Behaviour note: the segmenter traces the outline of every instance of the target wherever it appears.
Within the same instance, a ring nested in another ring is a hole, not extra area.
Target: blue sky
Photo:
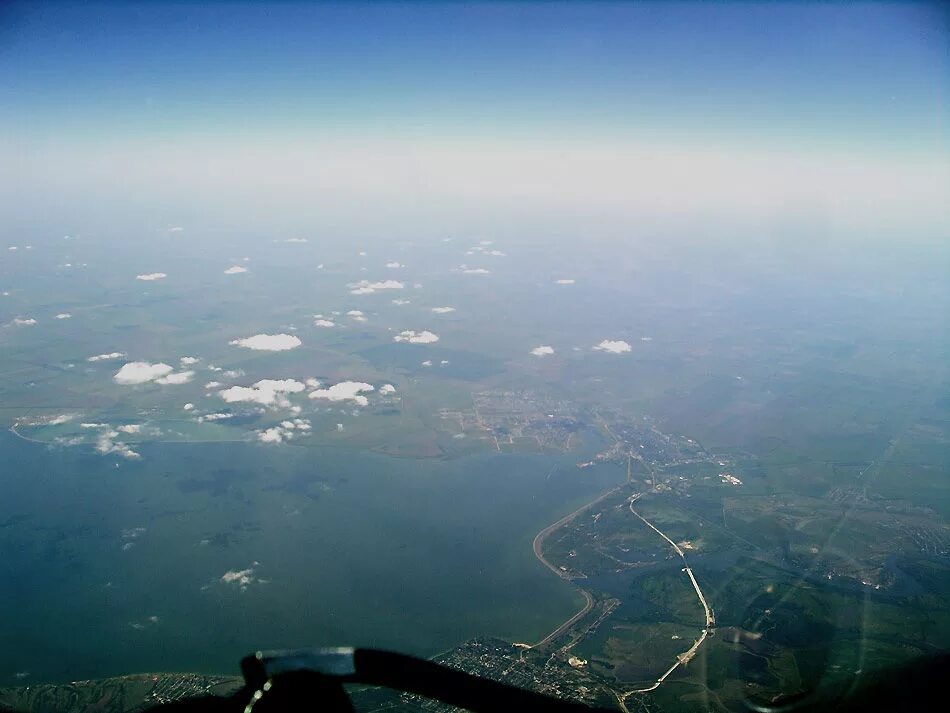
[[[315,194],[341,217],[397,205],[391,220],[405,219],[405,206],[419,204],[417,221],[427,219],[434,203],[457,203],[456,221],[501,206],[547,211],[569,207],[579,214],[712,213],[766,217],[796,207],[851,227],[945,233],[950,216],[943,204],[950,178],[947,147],[948,25],[946,12],[931,3],[871,4],[503,3],[242,4],[25,3],[4,6],[0,20],[0,160],[0,216],[22,225],[53,196],[64,213],[118,214],[121,204],[152,202],[156,214],[216,215],[259,201],[259,214],[314,215]]]
[[[108,132],[233,130],[265,132],[275,127],[309,130],[365,127],[383,123],[406,130],[476,132],[558,129],[625,134],[696,132],[701,134],[867,143],[883,142],[926,149],[945,138],[948,65],[948,24],[936,6],[875,4],[832,7],[815,3],[763,7],[749,3],[709,6],[670,3],[553,5],[549,4],[378,3],[370,5],[236,5],[191,3],[70,5],[38,3],[14,6],[5,13],[0,62],[0,116],[4,126],[24,131]]]

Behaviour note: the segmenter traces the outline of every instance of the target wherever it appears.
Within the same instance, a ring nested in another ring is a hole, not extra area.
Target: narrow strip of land
[[[548,526],[536,535],[533,542],[533,550],[536,557],[541,563],[561,578],[567,581],[571,581],[570,577],[563,571],[547,560],[543,553],[543,542],[554,531],[571,521],[579,515],[620,490],[624,486],[618,486],[605,493]],[[561,635],[590,611],[594,604],[594,600],[591,594],[583,588],[577,587],[585,600],[584,606],[545,637],[528,648],[536,648],[547,644]]]

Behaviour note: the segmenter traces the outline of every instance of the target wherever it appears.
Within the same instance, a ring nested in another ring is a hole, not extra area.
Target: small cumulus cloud
[[[142,428],[141,424],[125,424],[117,427],[117,431],[128,434],[137,434],[141,433]]]
[[[184,228],[180,226],[172,226],[167,229],[167,232],[174,233],[183,232]]]
[[[533,355],[540,357],[546,356],[554,354],[554,350],[551,346],[543,345],[532,349],[530,353]]]
[[[238,265],[234,265],[224,270],[224,274],[229,275],[240,274],[248,272],[247,268]]]
[[[195,372],[191,370],[187,370],[181,372],[171,373],[165,376],[156,379],[155,382],[159,384],[168,385],[178,385],[187,383],[191,381],[195,374]]]
[[[70,313],[60,313],[56,315],[55,314],[55,319],[60,320],[64,320],[72,318],[72,314]]]
[[[387,384],[382,385],[379,389],[379,393],[382,395],[386,395],[390,394],[395,393],[396,389],[392,384]]]
[[[608,353],[619,354],[630,352],[632,348],[628,342],[621,340],[602,340],[599,344],[594,346],[593,349],[599,351],[603,351]]]
[[[388,268],[392,269],[396,269],[405,267],[406,266],[397,261],[391,261],[393,262],[389,262],[384,265]]]
[[[405,330],[394,336],[394,341],[399,342],[404,342],[416,344],[424,344],[433,343],[439,341],[439,337],[435,333],[425,330],[417,332],[412,330]]]
[[[192,411],[195,407],[193,403],[185,403],[183,406],[183,410],[188,411]]]
[[[352,320],[363,322],[367,319],[362,311],[358,310],[350,310],[346,313]]]
[[[180,364],[183,366],[192,365],[198,362],[200,359],[196,357],[184,356],[179,359]]]
[[[302,343],[298,337],[282,333],[273,335],[263,334],[258,334],[250,337],[233,340],[228,344],[253,350],[264,351],[284,351],[299,347]]]
[[[227,403],[244,402],[256,403],[267,406],[278,406],[284,408],[289,407],[290,403],[285,394],[302,392],[306,388],[304,383],[291,379],[265,379],[254,383],[251,387],[235,386],[217,393]]]
[[[113,440],[120,434],[114,430],[104,430],[97,438],[95,449],[99,453],[105,455],[114,454],[130,460],[139,459],[140,455],[123,442]]]
[[[37,324],[37,319],[27,317],[26,318],[17,317],[13,319],[13,324],[17,326],[33,326]]]
[[[317,327],[326,328],[331,328],[337,325],[336,323],[327,319],[321,318],[315,320],[313,324]]]
[[[445,306],[443,307],[434,307],[430,310],[434,313],[441,314],[450,313],[456,311],[456,308],[452,307]]]
[[[294,244],[307,243],[309,239],[305,238],[301,238],[289,238],[284,240],[283,242],[288,243]]]
[[[462,264],[455,270],[464,274],[479,275],[483,275],[490,274],[489,270],[484,268],[480,268],[470,267],[464,264]]]
[[[405,283],[395,280],[386,280],[373,282],[364,280],[355,283],[351,283],[347,285],[350,289],[350,294],[369,294],[381,290],[404,289]]]
[[[166,273],[159,272],[150,273],[140,274],[136,276],[136,280],[147,281],[154,281],[163,279],[167,277]]]
[[[58,415],[44,416],[19,420],[16,422],[28,426],[52,426],[65,424],[82,415],[77,413],[64,413]]]
[[[128,353],[122,352],[114,352],[110,353],[107,353],[91,356],[87,358],[87,362],[95,362],[118,359],[126,357]]]
[[[279,425],[264,429],[256,432],[257,440],[263,443],[279,444],[292,439],[301,433],[306,434],[312,429],[311,423],[308,419],[296,418],[282,421]]]
[[[255,567],[259,565],[256,561],[252,566],[242,570],[230,570],[224,573],[220,579],[222,583],[239,587],[241,591],[245,591],[250,585],[258,581]]]
[[[336,402],[343,401],[351,401],[360,406],[365,406],[369,403],[367,397],[361,394],[374,391],[374,387],[368,383],[349,381],[345,381],[334,385],[326,389],[318,389],[309,393],[309,398],[314,399],[322,399]]]
[[[173,367],[165,363],[133,362],[129,362],[121,367],[119,371],[112,377],[118,384],[129,385],[140,384],[150,382],[166,376],[173,371]]]
[[[196,421],[199,423],[212,422],[233,418],[234,414],[222,412],[214,412],[197,417]]]
[[[469,249],[464,253],[467,255],[483,255],[497,257],[505,256],[505,253],[496,249],[491,249],[487,246],[491,245],[490,240],[489,242],[480,244]]]
[[[569,278],[563,278],[555,280],[555,284],[562,285],[572,285],[576,283],[575,279]]]
[[[391,300],[392,304],[399,306],[405,305],[410,303],[410,299],[401,298],[398,298]]]

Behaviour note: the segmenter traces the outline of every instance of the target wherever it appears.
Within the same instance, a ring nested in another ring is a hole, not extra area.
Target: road
[[[688,650],[678,655],[675,663],[652,684],[647,687],[631,690],[617,696],[623,710],[627,710],[624,702],[627,697],[635,693],[645,693],[656,689],[681,665],[685,665],[692,659],[715,625],[715,617],[705,598],[681,548],[664,533],[636,511],[633,506],[642,494],[638,493],[631,497],[629,505],[630,512],[670,544],[673,549],[683,562],[685,571],[689,578],[705,613],[705,626],[700,636]]]
[[[582,513],[620,490],[623,486],[621,485],[605,493],[548,526],[536,535],[533,542],[533,550],[536,557],[540,562],[559,577],[567,581],[571,581],[569,576],[544,557],[543,550],[543,544],[548,535],[569,522]],[[557,638],[588,613],[593,606],[594,600],[590,593],[582,588],[577,587],[585,600],[585,605],[578,611],[541,640],[528,648],[534,648],[542,646]]]

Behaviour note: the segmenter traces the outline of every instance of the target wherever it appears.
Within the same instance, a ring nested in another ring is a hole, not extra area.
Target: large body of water
[[[52,449],[0,434],[0,639],[0,684],[70,680],[152,670],[235,672],[239,657],[258,648],[351,644],[389,647],[428,656],[476,635],[499,635],[518,640],[538,639],[581,605],[577,594],[538,563],[530,550],[532,538],[542,527],[624,477],[611,467],[576,470],[576,456],[479,455],[450,461],[390,458],[353,450],[226,444],[141,444],[142,460],[117,462],[84,448]],[[223,574],[244,571],[248,581],[224,582]]]

